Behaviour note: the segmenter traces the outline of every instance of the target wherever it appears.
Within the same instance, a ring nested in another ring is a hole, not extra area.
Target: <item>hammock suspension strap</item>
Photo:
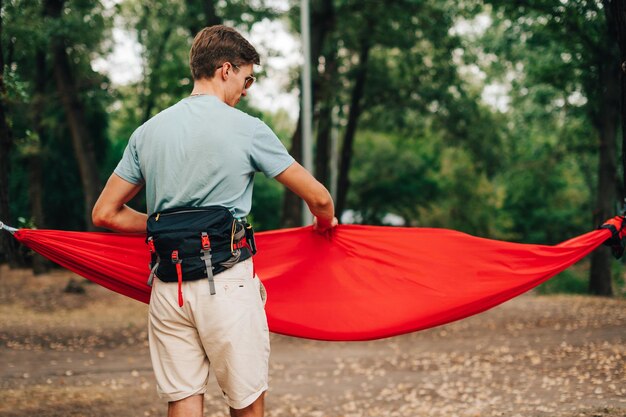
[[[14,234],[18,229],[11,227],[7,225],[1,221],[0,222],[0,229],[3,229],[7,231],[12,234]]]
[[[616,216],[613,218],[608,220],[598,228],[601,229],[606,229],[610,230],[612,234],[611,238],[607,239],[603,244],[610,247],[613,255],[617,260],[624,254],[626,239],[624,227],[625,227],[624,222],[625,216]]]

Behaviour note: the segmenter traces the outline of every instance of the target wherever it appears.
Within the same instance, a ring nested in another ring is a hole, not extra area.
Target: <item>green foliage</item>
[[[283,187],[274,179],[270,179],[262,175],[256,175],[255,180],[252,204],[252,210],[249,217],[249,221],[254,227],[256,231],[280,229],[280,213],[282,205],[282,198],[284,191]]]
[[[541,294],[557,294],[561,293],[576,294],[587,294],[589,286],[588,276],[589,270],[589,261],[582,261],[559,274],[537,287],[537,292]],[[626,296],[626,287],[624,279],[624,265],[623,260],[620,262],[612,262],[612,285],[616,295],[622,297]]]
[[[352,187],[349,196],[349,207],[357,211],[362,222],[368,224],[381,224],[386,214],[391,213],[401,216],[411,224],[418,224],[418,207],[428,206],[438,191],[438,184],[435,177],[438,163],[436,142],[425,139],[404,139],[398,136],[367,131],[358,134],[355,146],[353,168],[351,174]]]
[[[506,190],[504,186],[495,180],[489,179],[485,173],[480,171],[472,160],[471,155],[464,149],[450,147],[444,150],[440,155],[441,166],[436,176],[440,191],[431,208],[420,208],[420,216],[422,224],[459,230],[480,236],[504,239],[510,238],[509,231],[511,222],[506,213],[502,211]]]
[[[67,1],[59,19],[44,18],[43,1],[15,1],[3,3],[3,49],[9,52],[5,58],[9,108],[8,115],[15,143],[10,178],[10,207],[14,218],[20,217],[29,218],[30,208],[29,183],[32,179],[29,172],[29,166],[34,163],[42,164],[43,174],[43,193],[41,197],[46,215],[46,227],[69,229],[84,229],[82,187],[70,139],[70,132],[56,87],[51,52],[51,38],[62,39],[70,60],[71,69],[76,80],[79,98],[85,110],[85,117],[96,151],[96,161],[99,165],[106,159],[108,144],[107,126],[108,116],[105,109],[110,102],[110,86],[107,78],[92,69],[91,63],[96,57],[109,51],[110,43],[104,42],[104,38],[110,38],[111,18],[101,3],[81,0]]]
[[[588,284],[587,271],[583,271],[571,268],[566,270],[554,277],[537,287],[537,292],[541,294],[556,294],[560,293],[577,294],[586,294],[588,291]]]
[[[65,129],[65,134],[53,145],[48,146],[44,161],[43,196],[43,202],[46,212],[46,228],[73,230],[85,230],[83,215],[84,204],[83,193],[76,161],[73,157],[68,157],[74,153],[69,139],[69,133]]]
[[[508,166],[500,175],[507,188],[505,210],[511,213],[514,220],[512,232],[517,239],[527,242],[555,243],[589,229],[596,198],[598,162],[598,139],[603,121],[600,115],[603,111],[601,70],[610,61],[614,45],[606,39],[608,33],[601,3],[583,1],[555,2],[536,0],[521,2],[496,1],[486,1],[491,7],[485,8],[492,21],[471,49],[490,80],[509,86],[509,106],[503,131],[508,140],[504,150]]]
[[[466,149],[444,146],[444,140],[433,134],[426,137],[407,138],[370,132],[361,132],[357,139],[352,176],[353,186],[349,201],[363,223],[372,224],[382,224],[384,218],[389,212],[400,216],[410,225],[451,228],[486,237],[506,238],[512,222],[502,210],[505,196],[505,187],[479,170]]]
[[[71,230],[84,230],[82,189],[77,166],[75,161],[67,127],[61,124],[56,124],[47,131],[48,135],[42,138],[38,138],[34,144],[30,131],[21,124],[29,121],[18,119],[14,128],[14,132],[19,133],[22,127],[24,136],[16,138],[17,150],[12,156],[11,161],[12,168],[10,176],[9,190],[11,195],[10,208],[15,218],[23,217],[27,219],[31,218],[31,211],[29,197],[30,178],[28,169],[29,165],[29,152],[35,152],[40,156],[44,174],[43,179],[43,205],[45,209],[46,221],[44,227]],[[58,114],[50,109],[51,114],[47,116],[50,120],[61,118]],[[41,223],[34,226],[41,227]]]
[[[522,94],[512,94],[512,106],[516,110],[510,114],[506,137],[510,138],[507,145],[508,167],[500,176],[507,187],[505,210],[511,214],[514,222],[512,232],[517,239],[525,242],[553,244],[588,230],[597,162],[593,155],[595,151],[588,140],[593,134],[583,115],[577,114],[576,108],[570,108],[566,112],[554,104],[561,93],[549,85],[539,84],[529,88]]]
[[[364,224],[382,224],[389,213],[403,217],[408,225],[451,228],[486,237],[536,243],[555,243],[588,230],[597,185],[597,123],[602,112],[599,104],[599,74],[607,51],[588,48],[604,36],[604,18],[598,2],[504,1],[464,2],[403,0],[391,2],[333,0],[334,22],[321,51],[317,74],[327,79],[330,95],[315,109],[337,108],[339,132],[345,131],[356,74],[364,69],[358,57],[364,48],[369,48],[366,79],[351,168],[348,206]],[[246,31],[263,18],[284,18],[271,8],[272,2],[173,0],[125,0],[108,9],[99,1],[68,0],[60,22],[42,18],[43,1],[14,0],[3,3],[3,44],[8,65],[5,74],[10,106],[9,119],[16,145],[11,158],[11,209],[16,218],[30,219],[29,163],[39,157],[44,169],[43,200],[49,228],[84,229],[81,184],[64,115],[55,89],[49,46],[51,35],[63,37],[80,83],[81,96],[96,144],[100,172],[105,180],[117,164],[133,131],[145,120],[189,94],[193,84],[188,70],[188,53],[194,31],[206,24],[205,6],[212,6],[217,19]],[[112,46],[112,25],[116,18],[142,46],[142,79],[118,87],[90,67],[94,59],[105,56]],[[283,189],[275,180],[256,176],[251,218],[257,230],[278,229]],[[243,101],[239,108],[267,122],[288,147],[295,123],[284,113],[268,114]],[[540,291],[587,292],[584,268],[571,270],[541,286]],[[483,87],[498,83],[507,87],[508,107],[495,109],[482,101]],[[294,33],[299,32],[299,2],[292,0],[288,16]],[[487,14],[492,24],[481,29],[473,18]],[[43,70],[47,83],[43,92],[37,92],[37,76]],[[41,128],[36,130],[35,107],[42,101]],[[461,20],[474,29],[465,35],[458,27]],[[146,206],[141,196],[130,204],[140,209]],[[624,288],[623,281],[616,280],[616,288]],[[297,86],[296,70],[290,70]],[[37,61],[42,50],[45,60]]]
[[[281,217],[282,201],[284,193],[284,187],[275,180],[268,178],[261,174],[256,174],[255,179],[252,206],[252,210],[250,216],[251,222],[257,231],[280,229],[281,226],[280,221]],[[248,101],[241,101],[238,107],[242,110],[250,114],[263,120],[277,135],[288,148],[289,144],[284,138],[290,138],[290,129],[293,127],[288,115],[284,112],[279,112],[275,114],[260,111],[249,106]]]

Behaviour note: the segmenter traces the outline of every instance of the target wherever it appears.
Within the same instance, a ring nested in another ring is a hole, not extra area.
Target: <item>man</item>
[[[261,63],[257,51],[234,29],[219,25],[203,29],[195,38],[190,53],[190,66],[195,85],[191,95],[147,121],[133,133],[122,159],[108,181],[93,210],[93,221],[96,226],[122,232],[146,232],[148,215],[182,207],[218,206],[227,208],[235,219],[243,218],[250,212],[254,172],[258,171],[275,178],[305,200],[315,218],[314,228],[322,234],[337,224],[332,200],[327,190],[290,156],[273,132],[263,122],[233,108],[254,82],[253,65]],[[168,417],[201,417],[210,364],[233,416],[262,416],[268,376],[269,338],[263,300],[259,294],[260,284],[253,273],[252,260],[247,259],[212,277],[210,291],[206,278],[182,282],[178,287],[180,304],[176,303],[177,283],[154,279],[149,314],[149,342],[159,395],[168,400]],[[124,205],[146,186],[147,215]]]

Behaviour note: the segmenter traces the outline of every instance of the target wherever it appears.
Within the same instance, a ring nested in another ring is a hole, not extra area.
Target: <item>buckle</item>
[[[182,263],[182,259],[181,261],[178,255],[178,250],[173,250],[171,256],[172,263],[177,264],[178,264]]]
[[[209,237],[207,233],[206,232],[202,232],[201,237],[201,242],[203,251],[209,251],[211,250],[211,246]]]

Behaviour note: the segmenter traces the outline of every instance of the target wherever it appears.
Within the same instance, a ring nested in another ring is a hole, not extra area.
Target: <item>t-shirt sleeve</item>
[[[142,127],[140,127],[134,132],[129,141],[121,159],[114,171],[114,173],[123,179],[133,184],[141,184],[144,182],[144,178],[140,168],[140,164],[137,149],[137,140],[140,134]]]
[[[288,152],[284,146],[275,134],[266,124],[259,120],[259,123],[253,136],[252,142],[251,159],[252,166],[256,171],[263,172],[267,177],[272,178],[279,174],[289,167],[295,160]]]

